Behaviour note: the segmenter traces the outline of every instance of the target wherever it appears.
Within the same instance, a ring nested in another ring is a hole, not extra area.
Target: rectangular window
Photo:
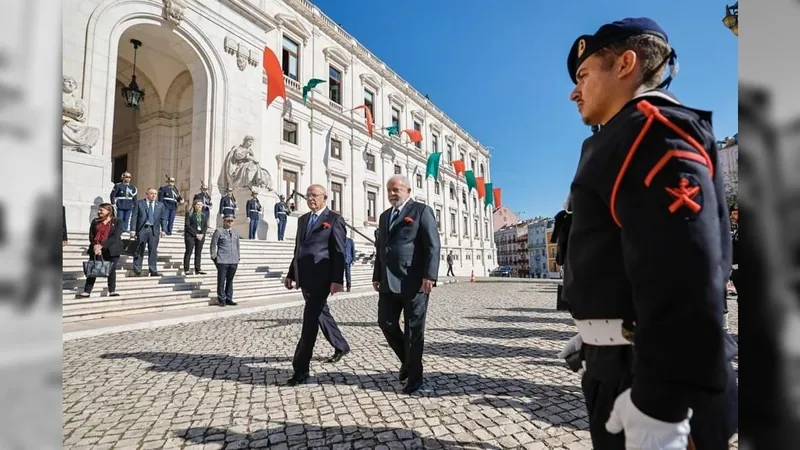
[[[416,174],[416,185],[418,189],[421,189],[423,186],[423,178],[421,174]]]
[[[394,165],[394,174],[401,174],[401,166],[399,165]]]
[[[459,152],[460,160],[465,162],[466,164],[466,154],[463,152]]]
[[[476,169],[476,162],[474,158],[471,158],[470,161],[470,169],[473,170],[473,173]]]
[[[440,232],[441,230],[441,209],[438,209],[438,207],[435,211],[436,220],[437,224],[437,228]]]
[[[391,124],[392,126],[396,126],[398,128],[398,132],[400,132],[400,110],[396,108],[392,107],[392,111]]]
[[[341,183],[331,182],[331,198],[330,209],[336,213],[341,214],[343,207],[343,194],[342,196],[343,188]]]
[[[292,193],[296,190],[297,186],[298,178],[298,173],[284,169],[283,172],[282,178],[284,186],[283,195],[287,201],[292,198]]]
[[[476,219],[474,219],[473,227],[473,231],[475,235],[475,237],[478,237],[479,229],[478,224],[478,220]]]
[[[438,135],[434,134],[432,134],[431,147],[431,151],[432,153],[436,153],[439,151],[438,146]]]
[[[488,222],[484,222],[484,235],[487,239],[487,241],[489,236],[488,229]]]
[[[373,154],[367,153],[366,156],[366,169],[372,172],[375,172],[375,155]]]
[[[421,124],[415,121],[414,120],[413,126],[416,131],[422,132],[421,125]],[[415,142],[414,145],[419,149],[421,149],[421,142]]]
[[[282,62],[283,74],[296,81],[299,79],[299,45],[290,38],[283,36]]]
[[[453,147],[451,144],[447,144],[447,161],[448,163],[452,161],[453,159]]]
[[[435,194],[438,195],[440,194],[440,183],[441,182],[437,181],[435,183]]]
[[[449,191],[449,196],[451,200],[455,200],[456,198],[455,190],[453,186],[451,185],[450,184]]]
[[[330,100],[340,105],[342,104],[342,72],[332,66],[330,66],[329,71],[329,96]]]
[[[377,196],[375,192],[371,191],[367,191],[367,220],[371,222],[376,222]]]
[[[457,225],[456,222],[456,213],[452,212],[450,214],[450,224],[451,232],[452,234],[456,234]]]
[[[336,140],[331,138],[331,142],[330,151],[331,152],[330,157],[334,158],[338,160],[342,160],[342,153],[341,149],[342,145],[341,141]]]
[[[297,124],[288,120],[284,119],[283,124],[283,141],[297,145],[298,143],[298,134],[297,130],[298,128]]]
[[[467,203],[466,192],[462,191],[462,203],[465,208],[467,207]]]
[[[462,233],[463,231],[463,236],[467,236],[469,232],[468,225],[468,219],[466,215],[464,215],[463,218],[463,228]]]
[[[374,103],[374,93],[366,89],[364,91],[364,105],[366,105],[372,115],[374,121],[375,118]]]

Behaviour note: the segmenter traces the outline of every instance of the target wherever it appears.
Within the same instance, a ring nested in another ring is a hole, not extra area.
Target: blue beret
[[[584,35],[576,39],[569,53],[567,63],[569,74],[573,82],[577,84],[576,73],[581,64],[591,55],[604,48],[628,38],[640,35],[651,35],[662,39],[668,43],[668,38],[666,33],[654,20],[647,18],[627,18],[601,26],[593,35]]]

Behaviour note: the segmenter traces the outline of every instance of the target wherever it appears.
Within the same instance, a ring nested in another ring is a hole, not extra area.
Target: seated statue
[[[62,78],[63,87],[62,104],[62,130],[63,148],[87,154],[91,154],[91,149],[98,141],[100,134],[99,129],[85,124],[86,118],[85,106],[82,100],[73,93],[77,88],[77,83],[75,79],[69,76],[64,75]]]
[[[241,145],[232,148],[224,160],[223,167],[218,183],[221,192],[224,192],[228,187],[234,190],[244,188],[250,189],[255,188],[263,188],[272,191],[272,183],[271,176],[267,170],[261,167],[255,156],[251,147],[255,139],[248,135],[244,139]]]

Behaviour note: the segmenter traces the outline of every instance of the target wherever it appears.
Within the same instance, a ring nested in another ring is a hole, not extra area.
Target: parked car
[[[513,272],[513,268],[509,266],[501,266],[492,270],[489,275],[491,277],[511,277]]]

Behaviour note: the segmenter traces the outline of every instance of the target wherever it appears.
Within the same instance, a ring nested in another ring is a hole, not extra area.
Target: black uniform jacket
[[[600,130],[584,142],[578,168],[571,187],[573,213],[564,272],[563,298],[569,302],[574,319],[622,319],[635,326],[632,399],[643,412],[661,420],[677,422],[683,418],[694,397],[723,392],[727,382],[726,334],[723,329],[723,296],[731,263],[730,227],[721,171],[717,167],[717,154],[710,113],[682,106],[668,92],[656,90],[634,99]]]

